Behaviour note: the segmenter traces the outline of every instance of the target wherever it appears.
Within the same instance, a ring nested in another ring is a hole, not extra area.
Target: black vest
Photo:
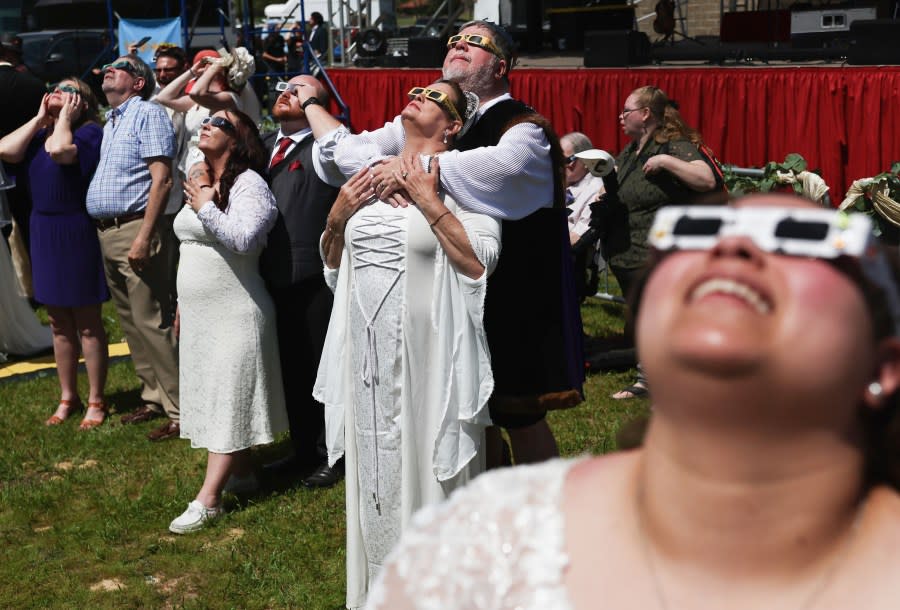
[[[271,287],[282,288],[322,273],[323,264],[319,252],[319,239],[325,227],[327,216],[337,196],[339,189],[324,182],[315,173],[312,156],[314,137],[310,135],[292,149],[282,162],[270,170],[269,181],[279,212],[278,218],[268,237],[267,245],[261,256],[260,265],[261,274]],[[272,150],[277,136],[276,132],[265,137],[264,142],[268,150]]]
[[[502,222],[502,250],[498,265],[488,280],[484,320],[495,380],[495,396],[534,396],[575,389],[581,392],[584,378],[581,319],[576,300],[565,208],[539,208],[523,219]],[[518,100],[506,100],[491,107],[458,143],[460,150],[496,145],[510,121],[533,110]]]

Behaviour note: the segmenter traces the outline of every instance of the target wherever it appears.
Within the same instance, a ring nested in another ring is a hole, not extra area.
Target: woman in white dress
[[[900,587],[900,476],[898,392],[900,385],[900,296],[895,255],[874,242],[868,217],[824,209],[790,195],[758,195],[743,199],[736,208],[699,206],[661,209],[650,231],[653,265],[636,299],[653,306],[636,308],[637,345],[654,391],[654,408],[641,449],[603,457],[551,463],[484,475],[444,505],[424,511],[393,554],[371,596],[371,608],[398,610],[421,608],[702,610],[896,608]]]
[[[482,320],[486,280],[500,253],[500,224],[493,218],[465,211],[438,189],[439,154],[451,147],[467,113],[467,99],[455,83],[440,81],[428,87],[414,87],[402,116],[406,137],[402,172],[396,176],[416,205],[396,208],[377,200],[366,168],[347,182],[331,210],[321,244],[327,281],[335,292],[335,301],[313,396],[325,404],[329,463],[346,455],[348,608],[364,604],[367,588],[415,509],[439,501],[483,470],[482,438],[489,421],[486,404],[494,385]]]
[[[223,490],[248,490],[256,484],[248,461],[249,447],[269,443],[287,427],[276,336],[274,307],[258,270],[258,258],[277,216],[274,197],[260,174],[268,161],[255,125],[247,115],[236,111],[218,111],[203,124],[199,145],[207,161],[192,168],[185,184],[185,206],[175,219],[174,228],[182,246],[178,276],[180,347],[181,437],[190,439],[193,447],[208,449],[208,462],[204,484],[185,512],[170,523],[169,529],[177,534],[193,531],[222,513],[221,498]]]

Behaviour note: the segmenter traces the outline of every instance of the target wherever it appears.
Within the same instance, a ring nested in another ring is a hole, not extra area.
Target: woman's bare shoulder
[[[573,466],[567,478],[566,485],[567,489],[576,492],[581,492],[601,486],[616,486],[624,484],[628,477],[633,471],[639,458],[640,450],[615,452],[583,461]]]

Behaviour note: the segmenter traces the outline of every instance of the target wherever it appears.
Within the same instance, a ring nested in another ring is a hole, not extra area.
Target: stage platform
[[[524,59],[510,75],[512,93],[549,118],[559,134],[577,130],[586,133],[596,146],[617,154],[626,144],[617,117],[628,94],[637,87],[649,84],[661,87],[677,102],[686,121],[700,130],[706,142],[725,163],[757,168],[771,160],[781,160],[793,151],[805,157],[812,168],[820,169],[835,202],[840,202],[851,181],[886,171],[894,160],[900,160],[900,66],[866,67],[829,64],[792,64],[745,67],[693,65],[628,68],[581,68],[581,56]],[[428,84],[440,76],[438,69],[329,68],[328,73],[351,110],[352,127],[357,131],[376,128],[393,119],[407,102],[406,92],[413,86]]]

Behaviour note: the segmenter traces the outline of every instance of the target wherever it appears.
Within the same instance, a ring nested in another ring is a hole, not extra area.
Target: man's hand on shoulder
[[[402,166],[400,157],[392,157],[384,159],[372,166],[373,183],[375,186],[375,191],[379,199],[395,207],[407,207],[411,203],[408,195],[394,177],[393,172],[402,172]]]

